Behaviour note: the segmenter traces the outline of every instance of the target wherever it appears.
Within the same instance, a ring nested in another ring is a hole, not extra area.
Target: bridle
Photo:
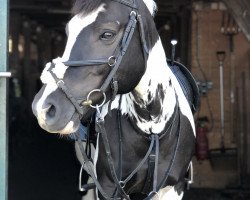
[[[94,66],[99,65],[107,65],[111,67],[111,70],[99,89],[94,89],[89,92],[88,96],[80,101],[73,96],[63,80],[58,78],[56,74],[52,70],[56,64],[52,62],[50,67],[47,71],[51,74],[57,85],[64,93],[73,105],[80,116],[81,119],[83,115],[89,107],[96,108],[100,108],[106,101],[106,95],[105,93],[110,85],[111,83],[112,95],[111,101],[112,99],[113,101],[118,91],[118,81],[116,75],[116,73],[123,59],[123,58],[127,51],[129,45],[134,34],[137,23],[139,23],[139,29],[141,42],[145,63],[145,65],[147,60],[148,54],[148,48],[146,44],[145,35],[141,16],[138,13],[138,7],[136,4],[135,0],[110,0],[113,1],[118,2],[122,4],[131,8],[132,9],[129,16],[129,20],[124,32],[123,36],[120,42],[119,51],[113,55],[108,58],[104,59],[85,60],[75,61],[70,60],[62,62],[65,66],[74,67]],[[93,105],[93,102],[90,97],[94,92],[98,92],[102,94],[103,100],[101,104],[97,105]]]

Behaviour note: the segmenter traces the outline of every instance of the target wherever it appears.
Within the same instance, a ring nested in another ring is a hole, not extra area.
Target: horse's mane
[[[72,9],[72,13],[73,15],[82,14],[87,14],[98,8],[101,5],[102,1],[103,0],[76,0]],[[156,2],[155,4],[154,0],[143,0],[146,5],[148,8],[152,16],[153,15],[154,15],[157,9]]]

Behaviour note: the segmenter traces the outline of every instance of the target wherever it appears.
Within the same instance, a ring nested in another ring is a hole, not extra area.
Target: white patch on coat
[[[145,73],[139,83],[136,87],[135,90],[138,95],[140,99],[142,99],[145,105],[140,105],[145,107],[151,103],[148,97],[149,92],[152,97],[151,101],[156,97],[156,93],[158,85],[162,83],[165,98],[161,103],[162,110],[161,115],[157,116],[158,117],[151,116],[152,120],[151,121],[147,121],[143,119],[139,120],[139,116],[135,114],[134,104],[131,103],[131,107],[129,111],[137,120],[137,125],[140,129],[149,134],[152,132],[155,133],[159,133],[163,131],[167,122],[168,122],[170,118],[174,112],[174,110],[176,103],[175,92],[174,88],[169,86],[169,82],[170,78],[169,69],[166,62],[166,57],[160,39],[159,39],[149,53],[149,56],[147,62],[147,68]],[[127,99],[126,102],[132,101],[128,99]]]
[[[64,75],[68,67],[69,66],[65,66],[62,62],[62,58],[58,57],[52,61],[55,65],[52,70],[52,71],[56,76],[57,78],[62,79],[64,78]],[[55,81],[51,74],[48,70],[51,66],[51,62],[47,63],[40,77],[41,80],[43,84],[54,84],[55,82]]]
[[[172,83],[172,87],[167,87],[165,97],[165,102],[163,102],[163,106],[165,114],[168,114],[168,120],[171,116],[171,112],[172,114],[174,110],[175,101],[175,97],[173,94],[174,90],[176,92],[178,100],[181,113],[187,117],[191,124],[194,135],[195,133],[195,128],[194,124],[193,115],[188,102],[184,94],[178,81],[175,76],[172,72],[167,63],[165,53],[160,39],[159,39],[149,54],[149,57],[147,63],[147,69],[144,75],[139,83],[135,89],[139,93],[143,99],[146,99],[148,94],[148,90],[151,92],[156,90],[157,84],[161,83],[164,85],[168,84],[170,79]],[[159,130],[159,127],[155,126],[156,127],[152,126],[153,132]],[[151,80],[151,85],[148,89],[149,80]],[[139,126],[144,128],[144,123]]]
[[[146,5],[152,16],[154,16],[154,14],[155,14],[157,10],[157,6],[155,2],[153,1],[155,0],[143,0]]]
[[[163,189],[159,190],[158,195],[157,195],[152,199],[155,200],[159,200],[157,199],[164,200],[181,200],[183,197],[183,193],[182,191],[179,195],[178,193],[174,188],[173,186],[168,186],[164,188]]]

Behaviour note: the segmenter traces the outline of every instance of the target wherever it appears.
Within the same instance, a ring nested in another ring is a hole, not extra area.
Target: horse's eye
[[[103,40],[110,40],[114,38],[115,34],[116,33],[112,32],[108,31],[110,32],[104,32],[104,33],[100,35],[100,39]]]

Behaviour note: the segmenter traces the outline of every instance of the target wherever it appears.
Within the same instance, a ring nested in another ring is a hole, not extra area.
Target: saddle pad
[[[182,89],[185,96],[186,97],[192,111],[194,114],[197,110],[199,105],[200,97],[199,89],[195,80],[193,76],[189,70],[183,65],[182,64],[175,61],[174,62],[172,66],[171,61],[167,60],[168,64],[173,73],[176,77]]]

